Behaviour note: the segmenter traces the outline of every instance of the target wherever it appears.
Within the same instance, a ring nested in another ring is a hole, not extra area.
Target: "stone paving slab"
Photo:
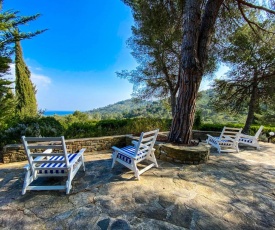
[[[89,153],[85,153],[86,172],[79,171],[73,181],[71,193],[67,196],[64,191],[28,191],[23,197],[21,193],[24,177],[23,167],[27,162],[4,164],[0,165],[0,229],[122,229],[237,229],[275,229],[275,145],[270,143],[261,143],[262,148],[260,152],[252,148],[241,148],[240,153],[216,153],[215,149],[211,149],[210,159],[206,164],[192,165],[175,164],[159,161],[159,168],[153,168],[142,175],[140,181],[135,180],[132,172],[118,163],[111,171],[111,151]],[[50,179],[45,182],[60,183],[59,179]]]

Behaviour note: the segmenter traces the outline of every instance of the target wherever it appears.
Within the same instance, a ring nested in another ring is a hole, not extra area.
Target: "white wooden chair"
[[[210,144],[217,149],[219,153],[222,152],[230,152],[234,151],[239,152],[238,143],[239,138],[241,134],[242,128],[236,128],[224,127],[219,137],[214,137],[208,134],[206,135],[208,136],[207,140],[206,140],[208,144]]]
[[[153,148],[157,137],[158,133],[159,130],[153,130],[155,131],[145,132],[141,133],[138,143],[137,141],[132,141],[133,147],[132,145],[121,148],[118,148],[114,146],[112,147],[113,151],[113,153],[112,158],[113,156],[112,169],[114,166],[116,161],[122,164],[131,170],[135,172],[135,177],[139,180],[141,174],[153,167],[158,167],[158,166],[154,153],[155,149]],[[137,164],[143,160],[147,160],[153,163],[140,170],[138,169]]]
[[[84,148],[76,153],[69,154],[67,153],[65,141],[63,136],[59,137],[27,137],[23,136],[22,141],[28,158],[29,164],[25,166],[26,172],[22,193],[23,196],[26,192],[26,190],[66,190],[66,194],[69,194],[71,187],[71,183],[75,175],[81,166],[82,165],[85,172],[84,157],[83,155],[85,150]],[[67,177],[66,185],[57,185],[31,186],[30,184],[39,177]]]
[[[259,130],[258,130],[254,136],[247,135],[245,134],[241,134],[239,139],[239,143],[242,144],[254,147],[258,149],[259,151],[260,147],[258,141],[259,136],[262,131],[264,127],[265,126],[260,126]]]

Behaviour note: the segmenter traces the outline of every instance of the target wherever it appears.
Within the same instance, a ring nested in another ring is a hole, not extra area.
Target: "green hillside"
[[[137,100],[130,99],[122,101],[101,108],[95,109],[88,111],[89,114],[95,119],[120,119],[125,118],[146,117],[152,117],[171,118],[171,113],[167,108],[167,106],[164,101],[153,101]]]
[[[138,100],[129,99],[127,100],[121,101],[114,104],[110,105],[100,108],[91,110],[87,112],[92,118],[97,120],[112,119],[119,119],[127,118],[146,117],[169,118],[172,118],[170,108],[168,103],[166,100],[150,101],[144,101]],[[197,102],[197,114],[201,115],[202,122],[213,123],[222,123],[226,122],[239,123],[244,123],[246,114],[244,113],[240,115],[225,113],[218,113],[213,110],[209,101],[212,96],[214,96],[212,90],[207,90],[199,92],[199,98]]]

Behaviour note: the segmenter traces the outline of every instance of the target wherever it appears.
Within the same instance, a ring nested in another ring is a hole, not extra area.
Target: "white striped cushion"
[[[60,173],[65,173],[66,165],[66,164],[62,162],[63,163],[44,163],[38,167],[45,167],[45,170],[39,170],[38,173],[42,173],[46,174],[51,173],[49,174]],[[62,156],[53,156],[48,160],[58,160],[63,161],[64,159],[64,157]],[[76,154],[68,154],[69,163],[70,162],[78,155]],[[48,167],[55,167],[59,169],[53,170],[47,170]],[[60,168],[64,168],[65,169],[60,169]]]
[[[146,156],[143,151],[139,151],[137,154],[137,156],[135,156],[135,147],[133,146],[127,146],[120,149],[122,150],[133,157],[134,157],[138,160],[146,157]],[[117,158],[118,158],[129,164],[131,164],[131,159],[130,157],[125,155],[121,153],[118,153]]]
[[[252,143],[254,141],[252,139],[242,138],[241,138],[238,140],[246,143]]]

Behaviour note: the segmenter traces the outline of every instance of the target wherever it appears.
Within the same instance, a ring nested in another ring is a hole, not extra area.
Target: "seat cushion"
[[[44,163],[39,166],[40,167],[44,167],[45,169],[46,170],[39,170],[38,173],[49,174],[55,174],[62,173],[62,174],[66,172],[66,164],[62,162],[63,163]],[[53,156],[48,160],[64,160],[64,157],[62,156]],[[69,163],[70,162],[78,155],[76,154],[68,154]],[[47,168],[51,168],[49,167],[54,168],[59,168],[55,170],[51,169],[46,169]],[[65,169],[62,169],[63,168]]]
[[[228,140],[222,139],[219,138],[221,137],[213,137],[212,136],[211,141],[217,145],[224,146],[232,146],[232,142]]]
[[[239,141],[242,142],[247,143],[251,143],[254,141],[252,139],[244,138],[240,138]]]
[[[118,158],[125,162],[129,164],[131,164],[132,160],[132,158],[136,158],[134,159],[139,160],[146,157],[146,155],[143,151],[139,151],[137,154],[137,157],[135,154],[135,150],[136,150],[134,146],[125,146],[127,147],[119,148],[128,154],[126,155],[120,152],[118,152],[117,157]]]

